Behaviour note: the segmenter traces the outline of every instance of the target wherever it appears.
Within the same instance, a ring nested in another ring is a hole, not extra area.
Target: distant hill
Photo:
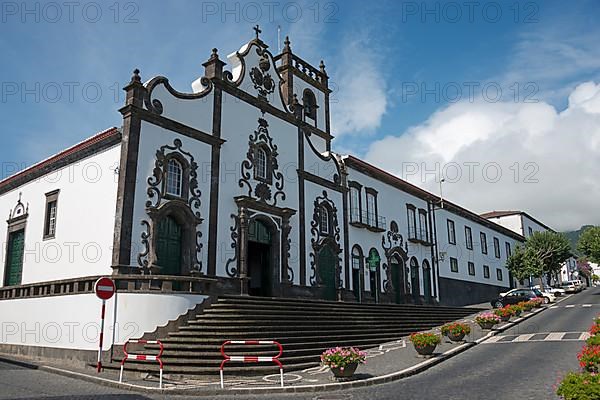
[[[579,230],[562,232],[568,239],[570,241],[572,250],[575,255],[580,256],[580,254],[578,253],[576,248],[579,237],[582,232],[589,227],[594,226],[592,225],[583,225]]]

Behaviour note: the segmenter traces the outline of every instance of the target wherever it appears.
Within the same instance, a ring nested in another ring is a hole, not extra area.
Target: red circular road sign
[[[113,280],[109,278],[103,277],[96,281],[94,288],[95,294],[96,292],[97,297],[103,300],[107,300],[111,298],[115,292],[115,285]]]

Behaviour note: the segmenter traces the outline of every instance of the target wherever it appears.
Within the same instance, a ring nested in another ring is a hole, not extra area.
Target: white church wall
[[[515,215],[510,215],[499,217],[489,218],[489,220],[510,230],[520,235],[525,235],[526,231],[524,231],[523,226],[523,222],[522,218],[520,214],[513,214]]]
[[[2,318],[0,333],[0,343],[84,350],[98,350],[101,301],[93,294],[70,295],[4,300],[0,301],[0,314]],[[157,327],[166,325],[169,321],[175,319],[204,300],[207,296],[180,294],[118,293],[107,301],[103,349],[108,350],[113,343],[122,345],[127,339],[139,338],[146,332],[154,331]]]
[[[112,273],[111,264],[118,176],[115,171],[119,164],[120,148],[119,144],[29,182],[0,196],[0,210],[7,218],[10,209],[14,209],[21,193],[21,200],[28,209],[28,215],[25,233],[22,279],[23,284],[93,275],[108,274]],[[46,193],[59,189],[57,204],[56,232],[54,238],[44,240],[44,229],[46,209]],[[4,217],[0,222],[0,251],[2,251],[2,266],[0,270],[0,283],[4,282],[7,242],[7,221]]]
[[[292,244],[290,252],[289,266],[293,269],[295,282],[299,282],[298,249],[299,233],[298,178],[297,174],[298,164],[297,127],[269,113],[264,114],[253,105],[234,97],[227,93],[223,93],[221,136],[227,142],[223,144],[221,151],[218,240],[217,275],[227,276],[227,261],[236,255],[232,248],[231,227],[235,224],[232,215],[239,214],[234,198],[243,195],[256,197],[254,190],[258,181],[254,180],[253,170],[248,169],[250,189],[244,182],[240,188],[242,173],[242,164],[247,157],[250,137],[259,126],[259,117],[267,121],[269,134],[278,154],[277,159],[278,168],[275,172],[282,175],[280,181],[274,176],[272,185],[270,185],[272,199],[267,203],[272,204],[275,199],[277,207],[288,207],[297,211],[290,221],[291,226],[290,237]],[[283,182],[282,194],[276,187],[276,182]],[[230,263],[230,267],[236,265]]]
[[[197,172],[198,176],[198,188],[201,192],[199,213],[204,220],[197,229],[202,232],[203,249],[201,255],[203,266],[203,271],[206,272],[206,257],[208,234],[208,227],[210,188],[211,145],[143,121],[141,125],[135,196],[132,231],[131,265],[138,265],[137,255],[145,249],[141,236],[146,230],[141,222],[150,220],[146,210],[146,202],[151,199],[154,204],[156,198],[150,199],[147,192],[149,186],[148,178],[152,176],[155,165],[157,151],[163,146],[167,145],[173,147],[176,139],[182,141],[181,149],[191,154],[198,166]],[[175,150],[165,149],[165,155]]]
[[[440,258],[440,277],[470,282],[506,287],[510,285],[508,271],[506,267],[507,254],[506,243],[510,243],[511,253],[520,242],[514,238],[480,224],[475,221],[460,216],[446,209],[437,209],[436,214],[438,249],[443,262]],[[453,220],[455,228],[456,244],[449,243],[447,219]],[[472,249],[467,248],[466,241],[465,226],[471,228],[472,242]],[[487,254],[483,253],[482,249],[480,231],[486,234]],[[450,258],[456,258],[458,262],[458,272],[451,272]],[[500,257],[496,257],[494,246],[494,238],[498,238],[499,243]],[[470,275],[468,271],[468,261],[475,264],[475,275]],[[484,278],[483,268],[484,264],[490,267],[490,278]],[[498,281],[496,272],[497,267],[502,271],[502,279]]]
[[[416,243],[408,242],[409,231],[407,205],[412,204],[417,208],[417,228],[419,223],[418,218],[418,209],[427,210],[427,201],[405,192],[350,167],[348,171],[348,181],[355,181],[362,185],[361,194],[362,211],[366,211],[366,193],[365,188],[371,188],[377,190],[377,203],[378,215],[386,218],[385,232],[374,232],[364,228],[349,225],[349,247],[351,252],[352,247],[357,244],[361,247],[364,257],[368,257],[371,248],[376,248],[381,259],[380,269],[386,261],[385,250],[382,246],[382,239],[390,228],[392,220],[398,224],[399,232],[403,238],[403,244],[408,243],[408,260],[405,267],[409,267],[410,258],[415,257],[419,265],[419,293],[424,294],[423,261],[427,260],[432,272],[434,268],[431,257],[431,247]],[[369,281],[369,272],[365,261],[365,283]],[[383,287],[383,282],[386,278],[382,270],[380,287]],[[365,284],[365,290],[370,291],[369,286]],[[349,198],[349,213],[352,211]],[[432,276],[432,295],[434,282]],[[348,218],[349,222],[352,215],[349,214]],[[427,228],[429,232],[429,224]]]

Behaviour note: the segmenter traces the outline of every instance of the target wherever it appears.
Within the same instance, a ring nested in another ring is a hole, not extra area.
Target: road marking
[[[579,338],[579,340],[583,341],[588,339],[591,336],[590,333],[587,332],[583,332],[583,334],[582,332]]]
[[[544,340],[545,341],[560,341],[564,335],[566,333],[562,332],[552,332],[554,333],[550,333]]]
[[[565,308],[571,308],[575,307],[575,305],[566,305]]]
[[[584,304],[581,306],[587,308],[592,307],[592,304]]]
[[[542,332],[538,333],[517,335],[500,335],[494,336],[483,342],[483,344],[494,344],[515,343],[537,342],[560,341],[564,342],[581,341],[587,340],[590,336],[590,334],[586,332]],[[576,338],[572,336],[576,334]]]
[[[552,309],[556,309],[559,307],[555,305],[548,308]]]
[[[535,335],[536,334],[524,334],[518,336],[512,341],[517,342],[527,341]]]

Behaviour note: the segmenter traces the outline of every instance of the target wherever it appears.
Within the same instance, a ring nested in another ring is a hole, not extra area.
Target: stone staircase
[[[165,374],[176,375],[218,375],[221,360],[220,345],[227,340],[277,340],[284,346],[284,352],[281,360],[286,372],[319,366],[321,352],[330,347],[341,346],[354,346],[364,349],[406,336],[413,332],[427,329],[474,314],[479,309],[417,305],[364,304],[295,299],[230,296],[219,296],[217,300],[176,330],[161,338],[164,345],[163,361]],[[270,363],[253,364],[251,368],[230,361],[227,365],[227,373],[233,375],[265,374],[277,372],[276,367]],[[229,355],[243,355],[272,356],[278,353],[276,346],[252,346],[228,345],[225,352]],[[154,363],[129,361],[125,363],[125,370],[156,373],[157,367]],[[158,345],[146,345],[143,351],[137,351],[132,344],[129,350],[138,354],[157,354]],[[119,368],[119,360],[115,360],[106,368]]]

